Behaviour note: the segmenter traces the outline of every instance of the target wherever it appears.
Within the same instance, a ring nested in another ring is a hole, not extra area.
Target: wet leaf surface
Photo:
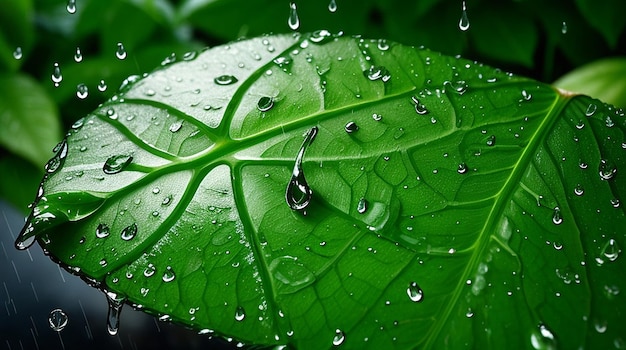
[[[106,290],[110,299],[127,301],[163,319],[187,325],[205,334],[214,333],[254,344],[289,344],[301,348],[457,348],[462,347],[609,348],[626,342],[624,287],[624,223],[625,120],[623,111],[590,98],[563,93],[547,85],[472,62],[390,42],[343,37],[320,31],[310,36],[266,36],[174,58],[143,78],[132,78],[115,97],[75,124],[47,166],[48,172],[18,246],[26,247],[35,237],[55,260]]]

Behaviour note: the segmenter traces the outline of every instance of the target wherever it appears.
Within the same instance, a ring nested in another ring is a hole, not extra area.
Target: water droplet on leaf
[[[407,290],[407,294],[412,302],[421,302],[423,299],[423,291],[416,282],[411,282],[408,287]]]
[[[266,112],[270,110],[273,107],[274,103],[274,98],[265,96],[260,98],[257,104],[257,109],[262,112]]]
[[[621,252],[621,250],[616,240],[611,238],[602,246],[601,251],[601,257],[605,258],[612,262],[616,260]]]
[[[590,104],[589,104],[586,110],[585,114],[588,118],[589,117],[593,116],[597,109],[597,105],[596,105],[592,103]]]
[[[245,311],[243,307],[239,306],[238,306],[235,311],[235,320],[239,322],[245,319]]]
[[[554,210],[553,214],[552,221],[555,225],[559,225],[561,224],[563,220],[561,212],[559,207],[555,207]]]
[[[58,308],[51,311],[48,317],[48,323],[50,327],[53,331],[59,332],[63,330],[67,325],[69,320],[67,315],[62,309],[58,309]]]
[[[97,238],[104,238],[110,235],[110,229],[108,225],[104,223],[100,223],[97,227],[95,233]]]
[[[179,131],[182,127],[183,123],[183,121],[179,121],[172,123],[169,128],[169,131],[173,133],[175,133]]]
[[[358,203],[357,204],[357,212],[361,214],[363,214],[367,211],[368,205],[368,203],[366,199],[364,198],[360,198]]]
[[[134,223],[124,228],[121,233],[121,238],[125,241],[129,241],[133,239],[136,236],[137,232],[137,227],[136,223]]]
[[[584,190],[581,184],[577,184],[574,190],[574,193],[578,196],[582,196],[584,194]]]
[[[291,178],[287,186],[286,193],[286,201],[290,208],[294,210],[303,210],[309,205],[312,195],[312,191],[305,179],[304,173],[302,169],[302,163],[305,151],[315,138],[318,130],[318,127],[312,127],[306,135],[302,145],[296,158]]]
[[[487,138],[486,145],[489,146],[494,146],[496,141],[496,139],[495,135],[491,135]]]
[[[167,266],[164,273],[162,277],[162,280],[167,283],[173,281],[175,278],[175,274],[171,266]]]
[[[217,85],[230,85],[235,83],[239,80],[235,77],[231,75],[222,75],[220,76],[215,78],[214,81]]]
[[[115,174],[120,172],[124,170],[132,161],[133,157],[129,155],[116,155],[108,158],[103,166],[103,172],[106,174]]]
[[[357,131],[358,130],[358,126],[355,122],[351,121],[347,123],[344,128],[347,133],[353,133]]]
[[[613,179],[617,171],[617,167],[616,169],[608,160],[602,159],[599,166],[599,175],[601,179],[607,181]]]
[[[330,0],[328,7],[328,10],[332,13],[333,13],[337,11],[337,7],[336,0]]]
[[[364,75],[371,81],[381,80],[384,82],[386,82],[390,80],[391,76],[390,72],[383,66],[371,66],[368,70],[364,71]]]

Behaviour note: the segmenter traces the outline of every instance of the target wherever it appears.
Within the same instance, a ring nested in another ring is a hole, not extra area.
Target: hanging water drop
[[[71,14],[73,14],[75,13],[77,9],[76,4],[76,0],[68,0],[66,7],[67,12]]]
[[[334,346],[339,346],[344,343],[345,339],[345,335],[344,332],[339,329],[336,329],[335,334],[333,338],[333,342],[332,342]]]
[[[63,79],[60,67],[59,66],[58,62],[55,62],[53,66],[53,72],[51,76],[51,79],[55,87],[58,87]]]
[[[110,235],[110,229],[108,225],[104,223],[100,223],[97,227],[95,233],[97,238],[104,238]]]
[[[274,103],[274,98],[265,96],[260,98],[257,104],[257,109],[262,112],[266,112],[270,110],[273,107]]]
[[[116,155],[108,158],[105,162],[103,166],[103,172],[106,174],[115,174],[120,172],[124,170],[132,161],[133,157],[129,155]]]
[[[461,17],[459,21],[459,29],[463,31],[467,31],[469,29],[470,25],[467,14],[466,4],[464,0],[462,3],[462,13]]]
[[[69,320],[67,315],[62,309],[58,309],[58,308],[51,311],[48,317],[48,323],[50,327],[53,331],[58,332],[62,331],[67,325]]]
[[[245,311],[243,307],[239,306],[238,306],[235,311],[235,320],[239,322],[245,319]]]
[[[235,77],[231,75],[221,75],[221,76],[214,78],[214,82],[218,85],[230,85],[235,83],[239,80]]]
[[[19,250],[24,250],[30,247],[34,242],[37,237],[33,234],[34,230],[34,226],[32,222],[28,222],[22,229],[15,242],[15,247]]]
[[[174,271],[173,271],[171,266],[167,266],[164,273],[162,277],[162,280],[167,283],[173,281],[175,278],[176,277]]]
[[[75,62],[79,63],[80,62],[83,60],[83,56],[79,47],[77,47],[75,52],[74,57]]]
[[[315,138],[318,130],[318,127],[313,127],[307,133],[296,158],[291,178],[286,189],[286,202],[292,210],[303,210],[308,206],[311,200],[313,192],[306,181],[302,167],[302,163],[305,151]]]
[[[357,204],[357,211],[359,214],[363,214],[366,212],[368,207],[368,203],[366,199],[364,198],[360,198]]]
[[[133,239],[136,235],[138,229],[136,223],[134,223],[124,228],[121,233],[121,238],[125,241],[129,241]]]
[[[77,85],[76,96],[80,99],[85,99],[87,96],[88,98],[88,87],[83,83],[81,83]]]
[[[123,60],[127,57],[127,53],[122,43],[118,41],[117,45],[117,49],[115,54],[116,56],[119,60]]]
[[[608,160],[602,159],[600,163],[598,172],[601,179],[602,180],[607,181],[613,179],[617,171],[617,167],[616,169]]]
[[[100,82],[97,87],[97,89],[101,92],[102,92],[106,91],[107,87],[106,82],[105,84],[105,80],[100,80]]]
[[[333,13],[337,11],[337,7],[336,0],[330,0],[330,2],[328,6],[328,10],[332,13]]]
[[[416,282],[411,282],[408,287],[407,290],[407,294],[412,302],[421,302],[423,299],[423,291]]]
[[[13,54],[14,59],[19,60],[23,57],[23,55],[22,48],[18,46],[14,51]]]
[[[566,22],[564,20],[562,23],[561,32],[562,34],[566,34],[568,30],[568,27]]]
[[[124,303],[126,299],[112,292],[104,291],[106,295],[108,303],[107,326],[107,330],[110,335],[113,336],[117,334],[119,329],[119,321],[121,311]]]
[[[358,130],[358,126],[355,122],[351,121],[347,123],[346,124],[344,128],[347,133],[353,133],[357,131]]]
[[[299,27],[299,20],[297,12],[296,5],[294,2],[290,2],[290,12],[288,20],[288,24],[291,29],[296,31]]]
[[[559,225],[561,224],[563,220],[561,212],[559,207],[555,207],[554,210],[553,214],[552,221],[555,225]]]

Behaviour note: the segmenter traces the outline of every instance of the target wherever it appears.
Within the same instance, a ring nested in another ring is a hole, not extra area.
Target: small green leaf
[[[61,129],[56,107],[53,102],[37,82],[28,76],[19,74],[9,75],[0,75],[0,126],[0,144],[14,153],[27,159],[37,166],[42,166],[49,159],[51,150],[58,141],[61,134]]]
[[[589,95],[619,107],[626,108],[626,74],[626,57],[617,57],[596,61],[579,68],[567,74],[556,81],[554,85],[560,88],[577,93]]]
[[[626,121],[624,111],[588,97],[561,93],[557,88],[462,59],[387,41],[335,36],[322,30],[307,36],[288,35],[264,36],[190,54],[122,87],[119,94],[73,125],[46,168],[48,172],[17,246],[23,249],[36,240],[65,267],[100,285],[106,292],[114,312],[124,299],[163,319],[176,321],[204,333],[214,333],[254,344],[285,345],[303,349],[346,348],[362,349],[423,348],[608,348],[623,340],[626,280],[619,278],[626,270],[624,224]]]

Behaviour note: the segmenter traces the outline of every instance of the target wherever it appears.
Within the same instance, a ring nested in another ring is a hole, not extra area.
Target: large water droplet
[[[359,214],[363,214],[366,212],[368,207],[368,203],[366,199],[364,198],[360,198],[357,204],[357,211]]]
[[[568,30],[568,27],[566,22],[564,20],[562,23],[561,32],[562,34],[566,34]]]
[[[110,235],[110,229],[108,225],[104,223],[100,223],[97,227],[95,233],[97,238],[104,238]]]
[[[163,272],[162,280],[167,283],[172,281],[174,280],[176,276],[171,266],[167,266],[164,273]]]
[[[353,133],[357,131],[358,130],[358,126],[355,122],[351,121],[347,123],[346,124],[344,128],[347,133]]]
[[[58,308],[51,311],[48,317],[48,323],[50,327],[53,331],[59,332],[63,330],[67,325],[69,320],[67,315],[62,309],[58,309]]]
[[[469,29],[470,25],[467,13],[467,10],[465,1],[463,1],[462,4],[462,13],[461,17],[459,21],[459,29],[463,31],[467,31]]]
[[[590,117],[594,115],[597,109],[597,105],[592,103],[590,104],[589,104],[585,112],[585,115],[588,117]]]
[[[123,305],[126,299],[123,297],[117,295],[116,293],[105,291],[108,303],[107,326],[107,330],[109,334],[113,336],[117,334],[119,329],[120,315]]]
[[[333,338],[333,345],[335,346],[339,346],[344,343],[345,339],[345,335],[344,332],[339,329],[336,329],[335,334]]]
[[[307,133],[296,158],[291,178],[287,186],[286,193],[286,201],[290,208],[294,210],[304,210],[309,204],[312,197],[312,191],[307,182],[302,167],[302,163],[305,151],[315,138],[318,130],[318,127],[313,127]]]
[[[416,282],[410,282],[410,283],[407,289],[407,294],[412,302],[421,302],[423,299],[423,291]]]
[[[79,63],[80,62],[83,60],[83,56],[81,51],[79,47],[77,47],[75,52],[74,57],[75,62]]]
[[[298,29],[300,24],[299,19],[297,12],[296,4],[292,1],[290,4],[290,12],[288,20],[288,24],[289,26],[292,30],[296,30]]]
[[[464,163],[460,163],[457,168],[457,172],[460,174],[465,174],[467,172],[468,168],[466,164]]]
[[[553,214],[552,221],[555,225],[560,225],[563,221],[562,215],[559,207],[555,207],[554,210]]]
[[[88,98],[88,87],[83,83],[81,83],[77,85],[77,87],[76,96],[80,99],[85,99],[87,96]]]
[[[386,82],[390,80],[391,76],[390,72],[383,66],[371,66],[368,70],[364,71],[364,75],[370,80],[372,81],[381,80],[384,82]]]
[[[119,60],[123,60],[127,57],[127,53],[122,43],[118,41],[117,45],[117,49],[115,54],[116,56]]]
[[[336,0],[330,0],[330,2],[328,6],[328,10],[332,13],[333,13],[337,11],[337,7]]]
[[[58,62],[55,62],[53,66],[53,73],[52,71],[51,79],[55,87],[58,87],[60,84],[63,78]]]
[[[121,233],[121,238],[125,241],[129,241],[133,239],[136,235],[138,229],[136,223],[134,223],[124,228]]]
[[[605,258],[612,262],[616,260],[619,256],[621,252],[621,250],[616,240],[611,238],[603,245],[600,252],[601,254],[601,258]]]
[[[599,175],[601,179],[607,181],[613,179],[617,171],[617,167],[616,169],[608,160],[602,159],[599,166]]]
[[[235,83],[239,80],[235,77],[231,75],[221,75],[221,76],[214,78],[214,82],[218,85],[230,85]]]
[[[14,59],[19,60],[23,57],[23,53],[22,48],[18,46],[14,51],[13,54]]]
[[[107,174],[115,174],[120,172],[124,170],[132,161],[133,157],[129,155],[116,155],[108,158],[103,166],[103,172]]]
[[[75,13],[77,9],[76,4],[76,0],[68,0],[66,7],[67,12],[71,14],[73,14]]]
[[[245,319],[245,315],[246,316],[244,308],[242,306],[238,306],[235,311],[235,320],[239,322]]]
[[[274,98],[265,96],[260,98],[257,104],[257,109],[262,112],[266,112],[270,110],[273,107],[274,103]]]

